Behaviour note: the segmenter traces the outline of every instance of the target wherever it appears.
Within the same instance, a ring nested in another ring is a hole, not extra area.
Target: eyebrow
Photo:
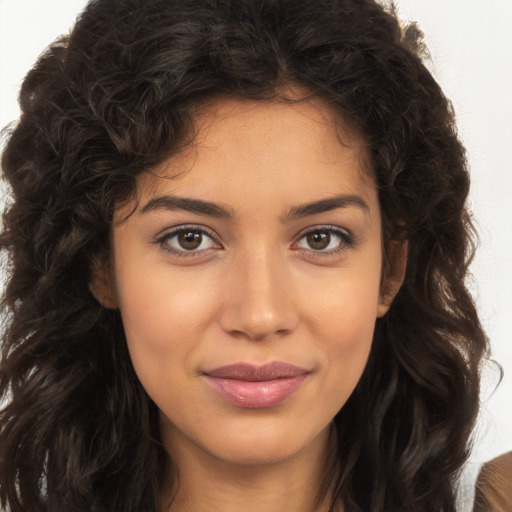
[[[323,213],[337,209],[341,209],[351,207],[356,207],[362,210],[367,214],[370,210],[368,203],[359,195],[338,195],[331,198],[324,199],[301,205],[291,207],[285,215],[280,219],[284,223],[308,216]]]
[[[156,197],[148,201],[140,211],[140,215],[157,210],[165,210],[176,211],[181,210],[220,218],[231,219],[235,217],[233,210],[224,207],[212,202],[196,199],[167,195]],[[338,209],[350,207],[356,207],[366,212],[369,212],[369,207],[366,201],[360,195],[339,195],[333,197],[291,207],[280,219],[283,224],[304,217]]]
[[[178,197],[169,195],[159,196],[152,199],[141,209],[140,213],[143,214],[157,210],[168,210],[175,211],[180,210],[221,218],[225,218],[229,219],[234,217],[233,211],[212,202],[201,200],[182,197]]]

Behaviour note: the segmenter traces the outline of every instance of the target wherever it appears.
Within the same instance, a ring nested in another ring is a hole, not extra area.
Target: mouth
[[[239,407],[253,409],[274,407],[283,402],[300,388],[310,372],[302,368],[282,362],[274,362],[260,366],[243,363],[223,366],[204,372],[204,376],[215,392],[232,404]]]

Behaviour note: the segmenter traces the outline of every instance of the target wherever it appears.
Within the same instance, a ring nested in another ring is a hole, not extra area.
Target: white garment
[[[469,461],[465,465],[461,474],[457,490],[457,512],[472,512],[475,494],[475,490],[476,482],[482,466],[482,463]]]

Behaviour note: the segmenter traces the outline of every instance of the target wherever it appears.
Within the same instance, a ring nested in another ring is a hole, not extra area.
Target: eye
[[[353,237],[347,232],[340,228],[330,227],[329,226],[312,229],[301,235],[298,241],[295,245],[296,249],[311,251],[311,252],[332,254],[343,250],[353,245]]]
[[[156,241],[165,251],[178,255],[193,255],[207,251],[210,249],[220,248],[220,244],[215,240],[214,235],[203,228],[195,226],[184,226],[169,231],[159,237]]]

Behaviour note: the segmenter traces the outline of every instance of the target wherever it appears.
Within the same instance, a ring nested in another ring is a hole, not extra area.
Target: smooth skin
[[[395,247],[390,267],[384,272],[379,200],[362,141],[320,100],[260,102],[224,98],[204,108],[196,118],[197,132],[194,142],[157,168],[138,177],[138,199],[120,207],[114,217],[112,266],[97,274],[90,287],[105,307],[120,308],[132,362],[142,385],[160,409],[163,441],[179,471],[179,489],[169,510],[170,490],[163,498],[162,510],[204,512],[240,512],[325,511],[329,501],[317,502],[329,448],[330,423],[355,388],[368,360],[376,318],[385,314],[403,279],[406,246]],[[278,361],[304,368],[308,375],[294,393],[276,406],[252,409],[232,404],[216,392],[204,374],[213,368],[242,362],[258,365]]]

